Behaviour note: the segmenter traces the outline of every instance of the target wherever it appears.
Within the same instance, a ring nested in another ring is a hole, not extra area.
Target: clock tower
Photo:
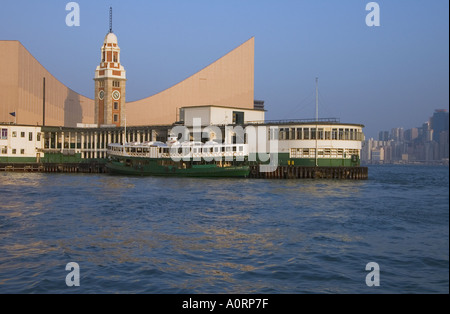
[[[99,125],[108,125],[125,126],[125,104],[126,72],[120,62],[120,49],[118,45],[117,37],[112,31],[112,24],[110,19],[110,31],[105,37],[101,51],[101,64],[96,68],[94,82],[95,80],[95,123]]]

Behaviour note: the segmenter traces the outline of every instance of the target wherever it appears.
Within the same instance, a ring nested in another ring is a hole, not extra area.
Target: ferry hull
[[[240,177],[244,178],[249,176],[250,172],[250,166],[240,166],[222,167],[214,165],[204,165],[192,166],[191,168],[181,169],[174,166],[166,166],[168,167],[158,166],[154,167],[150,166],[139,166],[141,165],[130,166],[120,162],[113,161],[106,164],[109,173],[125,175],[146,176],[161,176],[184,177]]]

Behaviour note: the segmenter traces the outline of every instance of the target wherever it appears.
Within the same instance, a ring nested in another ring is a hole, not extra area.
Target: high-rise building
[[[436,110],[433,116],[430,120],[431,124],[431,129],[433,129],[433,141],[437,142],[438,144],[440,141],[440,136],[441,132],[448,131],[449,129],[449,114],[447,110],[443,109],[438,109],[440,110]]]

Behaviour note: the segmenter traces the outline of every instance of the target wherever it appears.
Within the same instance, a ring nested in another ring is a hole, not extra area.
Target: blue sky
[[[192,0],[120,1],[116,0],[76,1],[80,7],[80,27],[68,27],[65,23],[67,1],[59,0],[34,1],[2,0],[0,11],[0,40],[19,40],[45,68],[61,81],[75,91],[92,98],[94,93],[93,75],[100,60],[100,47],[108,30],[109,6],[114,8],[113,32],[118,36],[122,63],[127,71],[127,101],[133,101],[155,94],[177,83],[208,65],[250,38],[255,36],[255,99],[266,100],[267,119],[313,118],[315,114],[315,78],[319,77],[320,99],[320,118],[337,117],[343,122],[364,124],[366,136],[376,137],[379,131],[399,127],[409,128],[419,126],[439,108],[449,109],[449,2],[445,0],[400,0],[378,1],[381,15],[381,27],[368,27],[365,22],[367,0]]]

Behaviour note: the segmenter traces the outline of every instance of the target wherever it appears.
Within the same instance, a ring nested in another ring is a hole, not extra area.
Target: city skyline
[[[319,117],[338,117],[343,122],[364,123],[367,137],[376,137],[379,131],[397,126],[407,129],[421,125],[423,117],[437,109],[448,109],[448,1],[421,2],[398,1],[378,1],[381,13],[381,27],[368,27],[365,22],[367,1],[353,1],[349,3],[338,3],[334,1],[189,1],[153,2],[135,1],[128,3],[116,1],[77,1],[80,7],[80,27],[68,27],[65,23],[67,2],[49,1],[44,4],[22,1],[6,3],[0,15],[0,40],[19,40],[55,77],[75,91],[90,98],[94,97],[93,77],[100,53],[100,44],[108,29],[109,5],[114,8],[113,30],[119,39],[122,51],[122,62],[128,70],[127,99],[132,101],[148,97],[176,84],[224,55],[236,46],[254,36],[255,40],[255,98],[266,101],[267,119],[312,118],[315,113],[315,78],[319,77]]]
[[[362,163],[388,164],[397,163],[448,164],[449,156],[449,112],[445,109],[437,109],[429,119],[420,126],[407,129],[399,127],[394,127],[390,131],[384,130],[380,131],[377,138],[366,138],[361,154]]]

